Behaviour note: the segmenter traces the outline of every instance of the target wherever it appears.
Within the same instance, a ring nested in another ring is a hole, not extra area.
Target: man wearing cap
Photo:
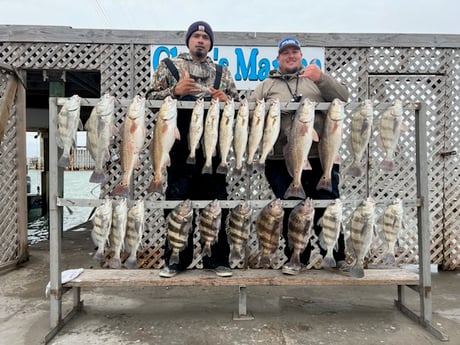
[[[304,67],[302,63],[302,54],[300,42],[292,37],[286,37],[277,44],[279,49],[277,59],[279,65],[277,69],[270,71],[268,78],[259,84],[251,95],[250,100],[263,99],[267,101],[278,98],[283,103],[295,102],[301,104],[305,98],[317,103],[330,102],[335,98],[347,101],[349,94],[347,87],[335,80],[329,75],[325,73],[314,63]],[[274,146],[274,152],[267,158],[265,168],[265,175],[276,197],[283,199],[292,179],[287,169],[283,153],[283,149],[287,142],[287,135],[296,111],[281,113],[281,130],[277,141]],[[323,172],[320,161],[317,142],[313,142],[308,157],[312,170],[303,170],[301,181],[307,197],[314,199],[334,199],[339,198],[339,164],[334,164],[332,172],[332,191],[316,188]],[[340,236],[338,251],[334,251],[334,258],[342,265],[345,260],[343,235]],[[318,134],[322,131],[325,116],[324,112],[316,111],[314,128]],[[322,231],[318,222],[325,210],[317,208],[315,212],[314,228],[317,235]],[[283,225],[283,235],[287,240],[288,218],[291,210],[286,208]],[[309,244],[301,256],[301,262],[307,265],[312,247]],[[299,274],[299,268],[285,265],[282,271],[286,274]],[[286,254],[289,258],[292,250],[286,246]],[[323,257],[326,251],[322,251]]]
[[[207,102],[212,98],[224,101],[230,97],[238,102],[239,96],[233,78],[228,68],[215,64],[207,54],[211,51],[214,41],[214,34],[209,24],[203,21],[198,21],[191,24],[186,32],[185,41],[189,51],[180,54],[175,58],[166,58],[162,60],[152,77],[150,88],[146,95],[148,99],[162,100],[169,96],[180,100],[193,101],[203,97]],[[187,164],[186,160],[189,153],[188,134],[192,109],[178,109],[177,125],[179,130],[181,139],[176,141],[170,152],[170,165],[167,169],[167,188],[165,194],[166,200],[212,200],[216,199],[227,200],[226,175],[214,173],[219,161],[217,155],[213,159],[213,174],[202,174],[202,170],[205,160],[201,149],[196,151],[196,161],[195,165]],[[228,210],[223,209],[221,226],[217,242],[211,247],[212,257],[204,256],[203,261],[204,268],[214,269],[218,276],[231,276],[232,272],[228,265],[229,247],[225,231],[225,220]],[[165,258],[166,266],[160,272],[161,277],[169,278],[186,269],[193,260],[193,231],[189,237],[188,245],[179,255],[179,264],[168,265],[171,250],[166,243]],[[171,210],[165,210],[165,215]]]

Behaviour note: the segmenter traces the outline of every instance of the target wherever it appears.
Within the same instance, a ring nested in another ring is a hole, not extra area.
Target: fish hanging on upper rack
[[[262,140],[263,136],[265,122],[266,108],[265,103],[265,99],[257,99],[255,102],[256,104],[251,117],[249,134],[247,151],[248,151],[246,164],[247,166],[247,170],[250,171],[252,170],[256,153],[258,153],[260,148],[260,144]]]
[[[205,121],[204,134],[204,148],[205,162],[201,172],[204,174],[212,174],[212,159],[216,154],[218,138],[219,123],[220,109],[220,105],[218,99],[214,98],[211,101],[210,107],[208,109]]]
[[[233,140],[234,123],[235,111],[234,100],[230,98],[226,100],[225,104],[220,121],[219,128],[219,135],[218,142],[221,161],[219,165],[216,170],[217,173],[223,174],[227,174],[228,170],[228,158]]]
[[[388,171],[394,170],[394,156],[399,140],[402,124],[403,109],[401,100],[396,100],[393,104],[384,111],[379,120],[379,136],[380,142],[385,154],[384,160],[379,165],[381,169]]]
[[[257,171],[264,171],[265,167],[265,162],[267,157],[269,153],[273,151],[274,144],[275,144],[279,136],[281,127],[281,119],[280,100],[277,98],[270,101],[269,109],[265,121],[264,129],[262,141],[262,148],[261,153],[259,159],[257,163]]]
[[[58,161],[58,166],[63,167],[70,167],[70,152],[72,147],[75,147],[77,133],[78,129],[83,130],[83,125],[80,118],[80,113],[81,99],[78,95],[74,95],[66,100],[59,113],[57,119],[57,136],[56,140],[58,147],[62,148],[63,151],[61,156]]]
[[[235,159],[235,166],[233,171],[234,175],[238,176],[242,174],[243,164],[243,159],[246,152],[248,143],[249,127],[249,109],[248,102],[246,98],[245,98],[240,101],[240,104],[235,121],[234,135],[233,144],[233,148]]]
[[[194,109],[193,107],[190,122],[188,136],[188,140],[190,152],[186,160],[187,164],[196,164],[196,150],[199,146],[203,134],[204,128],[204,98],[200,98],[195,101]]]

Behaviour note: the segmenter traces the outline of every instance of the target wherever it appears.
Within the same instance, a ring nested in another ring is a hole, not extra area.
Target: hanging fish
[[[400,100],[396,100],[388,109],[386,109],[380,118],[379,125],[380,142],[385,153],[385,158],[380,164],[380,168],[387,171],[390,171],[394,169],[394,154],[399,141],[400,134],[402,123],[402,118],[403,112],[402,103]]]
[[[216,170],[217,173],[223,174],[227,174],[228,170],[228,161],[227,161],[230,151],[233,139],[234,124],[235,110],[234,101],[232,98],[228,98],[225,103],[225,104],[220,121],[219,128],[218,142],[221,161],[219,165]]]
[[[265,122],[265,117],[266,113],[265,106],[265,99],[260,99],[262,100],[256,99],[256,105],[252,113],[251,120],[248,142],[248,149],[247,162],[246,162],[248,170],[251,171],[253,166],[255,155],[259,150],[260,144],[262,140]]]
[[[121,260],[120,256],[121,252],[124,247],[124,243],[126,231],[127,219],[127,198],[123,198],[116,201],[113,207],[111,228],[110,232],[109,239],[110,246],[114,253],[113,257],[109,261],[109,267],[115,269],[121,268]]]
[[[333,203],[329,204],[325,210],[323,215],[320,220],[320,224],[322,228],[320,236],[320,245],[327,251],[322,261],[322,267],[336,267],[336,262],[333,255],[333,251],[336,246],[338,238],[343,227],[342,220],[342,203],[340,199],[336,199]]]
[[[129,208],[127,216],[127,223],[125,239],[125,247],[130,254],[124,263],[124,267],[133,269],[138,267],[137,262],[137,253],[138,249],[141,245],[142,241],[142,237],[144,232],[145,223],[144,204],[144,200],[140,199],[135,201],[134,205]]]
[[[280,102],[277,98],[271,100],[267,116],[265,122],[263,135],[262,142],[262,150],[257,165],[257,171],[264,171],[265,167],[265,162],[268,155],[273,149],[274,145],[278,138],[280,133],[281,123],[281,119]]]
[[[218,200],[215,199],[203,209],[200,214],[199,224],[199,228],[201,237],[201,241],[203,244],[203,255],[206,256],[211,257],[211,246],[216,242],[218,238],[218,234],[221,226],[221,219],[222,211]]]
[[[199,97],[195,102],[190,121],[188,139],[190,151],[189,155],[186,160],[187,164],[196,164],[196,150],[199,146],[200,141],[204,130],[204,99]]]
[[[215,157],[218,139],[220,108],[219,100],[215,98],[211,99],[211,104],[208,110],[205,121],[204,134],[204,144],[205,162],[202,171],[203,174],[212,174],[212,157]]]
[[[104,252],[109,236],[111,227],[112,219],[112,199],[106,198],[100,206],[96,207],[93,220],[93,227],[91,233],[91,237],[94,243],[97,247],[97,250],[94,256],[94,258],[97,262],[102,263],[105,257]]]
[[[246,98],[241,100],[239,108],[237,114],[235,122],[234,134],[233,147],[235,158],[235,165],[233,173],[236,175],[241,175],[243,167],[243,158],[246,152],[248,143],[249,127],[249,111],[248,102]]]
[[[403,226],[403,215],[404,213],[402,199],[396,198],[391,204],[386,207],[383,216],[383,233],[385,237],[387,244],[387,250],[386,255],[384,259],[386,263],[391,264],[395,263],[395,245],[398,235],[401,230]]]
[[[189,233],[191,231],[192,227],[193,212],[191,200],[187,199],[178,204],[168,215],[166,220],[167,226],[167,234],[168,244],[172,251],[171,258],[170,256],[169,264],[179,264],[179,253],[186,247]]]
[[[252,209],[248,201],[244,201],[244,202],[238,205],[230,211],[228,225],[227,229],[228,241],[231,249],[229,257],[230,261],[239,260],[243,259],[244,254],[244,250],[250,235],[252,224]]]

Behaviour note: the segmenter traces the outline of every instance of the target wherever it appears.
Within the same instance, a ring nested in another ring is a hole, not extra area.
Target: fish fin
[[[180,133],[177,127],[176,128],[175,126],[174,135],[176,139],[177,140],[181,140],[181,139]]]
[[[323,175],[318,183],[316,187],[316,190],[324,189],[325,190],[332,192],[332,184],[331,179]]]
[[[360,177],[363,175],[363,171],[362,169],[357,163],[353,162],[349,167],[345,169],[345,173],[354,177]]]
[[[161,179],[158,181],[152,180],[148,188],[148,191],[151,193],[157,192],[158,193],[163,194],[163,182]]]
[[[335,164],[341,164],[341,159],[340,155],[336,155],[333,162]]]
[[[102,253],[98,250],[93,257],[93,259],[99,263],[103,263],[105,258],[103,251]]]
[[[133,258],[135,259],[128,258],[124,263],[124,266],[129,269],[137,269],[138,267],[137,259]]]
[[[195,156],[193,156],[189,155],[187,158],[186,163],[191,165],[195,165],[196,164],[196,160]]]
[[[304,162],[303,170],[312,170],[312,167],[309,160],[308,161],[308,157]]]
[[[315,129],[313,129],[312,134],[312,140],[316,142],[319,142],[320,140],[319,136]]]
[[[114,257],[110,259],[108,264],[110,268],[115,269],[120,269],[121,267],[121,262],[120,258],[116,258]]]
[[[85,130],[84,129],[83,122],[82,124],[81,118],[78,123],[78,129],[81,131]]]
[[[103,172],[93,171],[92,175],[90,177],[89,182],[96,183],[103,183],[105,180],[105,174]]]
[[[284,199],[287,199],[293,197],[303,199],[307,198],[306,197],[306,196],[303,186],[301,185],[298,186],[293,183],[295,182],[292,182],[289,186],[284,195]]]
[[[267,255],[261,255],[259,259],[259,266],[263,268],[267,268],[270,267],[271,263],[270,257]]]
[[[237,176],[241,176],[242,174],[242,167],[240,168],[234,168],[233,173],[233,174]]]
[[[386,264],[390,264],[390,265],[395,263],[396,262],[395,255],[391,253],[387,253],[384,258],[385,259],[383,259]]]
[[[355,264],[350,270],[350,276],[357,278],[363,278],[364,276],[364,270],[362,266],[357,264]]]
[[[205,256],[211,257],[212,254],[211,249],[211,244],[210,242],[206,242],[204,248],[203,246],[203,250],[202,255]]]
[[[383,170],[390,171],[392,171],[393,170],[395,165],[393,160],[385,159],[380,163],[379,167]]]
[[[260,161],[256,163],[255,166],[256,170],[259,172],[264,172],[265,170],[265,162],[260,162]]]
[[[322,267],[335,268],[336,266],[336,262],[333,256],[326,255],[323,259],[321,265]]]
[[[174,264],[179,264],[179,255],[178,251],[173,250],[173,251],[169,260],[169,265]]]
[[[225,175],[228,173],[228,169],[227,165],[223,164],[221,164],[217,167],[216,172],[217,173],[222,174],[226,174]]]
[[[128,186],[121,183],[119,183],[112,191],[110,194],[113,196],[123,196],[127,197],[128,195],[129,189],[128,191]]]
[[[208,165],[204,165],[202,170],[202,174],[212,174],[212,165],[206,166]]]
[[[60,158],[58,162],[58,166],[61,167],[69,167],[70,165],[70,156],[67,154],[63,154]]]

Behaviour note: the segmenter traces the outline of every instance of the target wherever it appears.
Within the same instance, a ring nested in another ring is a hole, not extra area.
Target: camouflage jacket
[[[195,79],[197,83],[205,88],[214,87],[216,75],[216,65],[208,55],[204,62],[194,62],[189,53],[180,53],[177,57],[171,60],[177,69],[180,77],[182,70],[187,70],[190,76]],[[157,69],[152,76],[151,80],[150,89],[147,96],[148,99],[162,100],[171,94],[171,89],[178,82],[162,59]],[[219,88],[221,90],[230,97],[237,101],[239,100],[239,95],[231,73],[227,67],[223,67],[221,80]],[[201,94],[194,95],[196,98],[208,96],[210,95],[204,91]]]

